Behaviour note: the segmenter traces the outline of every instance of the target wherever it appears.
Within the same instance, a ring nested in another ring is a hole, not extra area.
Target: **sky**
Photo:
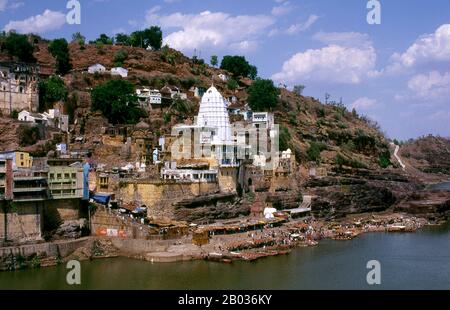
[[[344,0],[99,0],[79,0],[81,7],[81,23],[73,25],[66,21],[68,0],[0,0],[0,27],[7,31],[12,29],[22,33],[34,32],[48,39],[64,37],[70,39],[73,33],[79,31],[90,40],[95,39],[101,33],[112,35],[122,32],[127,33],[153,25],[160,25],[164,34],[164,42],[190,56],[196,55],[209,61],[211,55],[243,55],[258,68],[260,78],[272,78],[277,85],[281,84],[291,88],[295,85],[306,85],[304,94],[324,101],[326,92],[331,95],[330,100],[338,101],[342,98],[344,105],[377,121],[389,137],[404,140],[430,134],[450,137],[450,0]],[[367,15],[372,12],[374,1],[380,4],[380,24],[368,24]]]

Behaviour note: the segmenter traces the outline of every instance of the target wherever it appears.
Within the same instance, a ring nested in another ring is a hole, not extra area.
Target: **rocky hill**
[[[294,151],[300,163],[316,162],[334,169],[349,167],[356,169],[378,169],[389,166],[390,155],[387,140],[373,122],[346,110],[342,105],[325,105],[310,97],[299,96],[283,88],[278,105],[274,109],[275,119],[289,134],[289,145]],[[237,106],[245,104],[247,96],[246,90],[251,83],[250,79],[240,79],[238,88],[234,90],[228,89],[227,83],[216,77],[221,73],[230,74],[219,69],[195,61],[174,50],[150,51],[139,48],[105,45],[100,47],[94,44],[82,46],[73,42],[69,47],[73,70],[63,77],[69,91],[69,97],[74,96],[76,103],[75,121],[79,124],[82,117],[88,123],[91,115],[90,106],[90,90],[109,79],[116,78],[108,75],[89,75],[84,72],[91,64],[100,63],[111,69],[115,64],[115,59],[118,52],[125,53],[127,56],[122,66],[130,70],[128,80],[137,86],[147,86],[160,88],[165,85],[176,86],[188,94],[195,107],[189,115],[184,115],[180,118],[191,119],[197,112],[199,100],[193,97],[188,91],[191,86],[208,87],[213,83],[225,97],[234,96],[238,99]],[[41,67],[41,72],[47,75],[55,74],[55,60],[48,51],[48,42],[40,41],[36,44],[35,56]],[[171,127],[179,118],[168,124],[163,123],[164,108],[153,112],[149,116],[152,130],[167,134]],[[4,55],[0,58],[5,59]]]
[[[281,95],[277,106],[273,108],[276,123],[280,124],[287,147],[292,149],[300,166],[298,184],[302,191],[317,196],[312,203],[317,215],[329,217],[340,216],[351,213],[383,211],[408,198],[411,193],[422,188],[423,178],[402,170],[393,155],[394,149],[375,123],[365,117],[359,116],[356,111],[349,111],[341,104],[323,104],[314,98],[301,96],[281,87]],[[145,120],[156,135],[170,133],[170,128],[177,122],[191,122],[198,111],[199,101],[189,90],[190,86],[208,87],[213,83],[225,97],[236,96],[236,106],[246,105],[247,89],[253,82],[249,79],[240,79],[238,89],[230,89],[227,84],[218,77],[219,73],[231,74],[187,57],[175,50],[150,51],[139,48],[106,45],[102,46],[71,43],[69,47],[73,70],[63,77],[75,110],[71,137],[85,133],[85,143],[82,147],[92,149],[98,161],[119,165],[124,164],[131,159],[121,155],[120,149],[102,145],[99,128],[107,125],[107,121],[101,114],[91,111],[90,90],[108,80],[120,78],[108,75],[86,74],[87,67],[99,62],[109,69],[114,67],[118,53],[127,55],[122,66],[130,70],[127,80],[137,86],[147,86],[159,89],[166,85],[179,87],[188,97],[194,108],[189,112],[165,122],[164,115],[168,108],[154,109]],[[416,167],[424,174],[440,172],[450,174],[450,142],[444,139],[428,137],[403,146],[400,154],[411,167]],[[55,60],[48,51],[48,42],[38,41],[34,54],[41,67],[41,72],[47,76],[55,73]],[[2,139],[0,150],[19,146],[14,132],[18,127],[9,120],[3,120],[0,124],[0,134],[8,133],[8,139]],[[307,180],[308,170],[314,166],[321,167],[326,178]],[[42,151],[43,142],[39,141],[36,147]],[[0,59],[6,60],[5,55],[0,55]]]
[[[441,137],[436,137],[431,135],[429,136],[423,137],[416,140],[410,141],[401,146],[400,154],[408,163],[424,173],[443,174],[450,175],[450,139]]]

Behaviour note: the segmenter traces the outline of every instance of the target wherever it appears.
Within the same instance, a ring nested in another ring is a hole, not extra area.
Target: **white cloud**
[[[370,38],[367,34],[355,32],[317,32],[312,38],[325,44],[333,44],[342,46],[359,47],[365,47],[363,48],[370,47],[372,44]]]
[[[24,4],[23,2],[19,2],[15,0],[13,0],[11,3],[11,0],[0,0],[0,12],[7,11],[5,10],[11,9],[13,10],[18,8],[24,6]]]
[[[60,12],[53,11],[46,9],[44,13],[39,15],[33,16],[21,21],[10,21],[4,28],[5,31],[15,30],[22,33],[43,33],[51,30],[55,30],[61,28],[66,22],[66,15]]]
[[[350,47],[335,45],[330,45],[320,49],[311,49],[296,54],[284,63],[281,72],[275,74],[271,77],[278,82],[283,82],[292,83],[305,80],[326,81],[341,83],[354,84],[360,83],[362,79],[368,76],[370,72],[374,69],[377,57],[373,46],[363,48],[359,47]]]
[[[393,73],[401,72],[402,70],[410,68],[420,64],[432,62],[446,61],[450,61],[450,24],[444,24],[437,29],[433,34],[424,35],[419,38],[403,53],[395,53],[391,58],[392,63],[388,66],[387,71]]]
[[[230,48],[234,50],[237,50],[241,52],[246,52],[253,51],[257,49],[259,45],[257,41],[249,41],[245,40],[247,41],[243,41],[230,44]]]
[[[319,18],[319,16],[313,14],[308,17],[308,20],[303,23],[294,24],[289,27],[286,31],[286,33],[292,35],[308,30]]]
[[[196,48],[204,48],[223,49],[237,47],[248,49],[256,48],[258,39],[267,32],[268,28],[275,23],[274,17],[263,15],[246,15],[232,16],[226,13],[205,11],[198,14],[191,14],[175,13],[168,15],[158,15],[159,9],[154,8],[147,12],[146,20],[149,25],[157,24],[166,29],[182,29],[171,33],[165,37],[164,42],[173,48],[185,51],[191,51]]]
[[[275,16],[281,16],[287,14],[292,11],[294,7],[290,5],[290,3],[291,2],[287,1],[278,6],[274,6],[271,11],[271,14]]]
[[[371,109],[377,106],[377,102],[375,99],[371,99],[367,97],[361,97],[356,100],[355,100],[351,106],[352,109],[362,110],[366,110]]]
[[[436,100],[450,97],[450,73],[448,72],[441,75],[438,71],[432,71],[426,74],[419,74],[414,76],[410,79],[408,83],[408,87],[413,93],[417,97],[421,99]]]

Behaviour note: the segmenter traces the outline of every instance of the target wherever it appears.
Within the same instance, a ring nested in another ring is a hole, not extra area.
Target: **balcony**
[[[49,189],[53,190],[56,189],[77,189],[77,184],[75,183],[59,182],[49,183]]]
[[[239,167],[239,165],[240,165],[238,161],[233,159],[234,160],[230,159],[222,159],[220,162],[220,167]]]
[[[22,187],[20,188],[14,188],[13,191],[15,193],[22,193],[39,192],[46,191],[49,189],[46,187]]]

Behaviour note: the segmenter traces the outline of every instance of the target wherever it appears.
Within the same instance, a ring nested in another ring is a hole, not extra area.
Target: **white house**
[[[149,94],[150,104],[159,104],[159,106],[162,102],[162,97],[161,93],[157,90],[150,90]]]
[[[33,113],[25,110],[21,111],[18,115],[18,121],[37,123],[44,124],[47,126],[57,128],[64,132],[68,132],[69,128],[69,115],[62,115],[58,109],[51,109],[47,112],[42,113]]]
[[[224,82],[227,82],[228,80],[228,76],[222,73],[218,75],[219,79],[220,79]]]
[[[161,105],[162,101],[162,95],[159,91],[155,89],[153,90],[146,88],[141,88],[143,89],[138,89],[137,88],[136,93],[139,99],[140,103],[143,108],[148,108],[150,104],[151,105],[153,104],[156,105]]]
[[[274,118],[272,113],[264,112],[253,112],[252,119],[252,120],[253,125],[259,125],[263,124],[267,127],[265,128],[271,128],[274,123]]]
[[[111,75],[118,75],[124,78],[128,77],[128,70],[122,67],[116,67],[111,69]]]
[[[42,114],[30,112],[25,110],[22,110],[18,115],[18,119],[19,121],[35,123],[47,123],[47,120]]]
[[[106,72],[106,68],[102,65],[98,63],[94,65],[93,65],[88,68],[88,73],[92,74],[99,73],[104,73]]]

